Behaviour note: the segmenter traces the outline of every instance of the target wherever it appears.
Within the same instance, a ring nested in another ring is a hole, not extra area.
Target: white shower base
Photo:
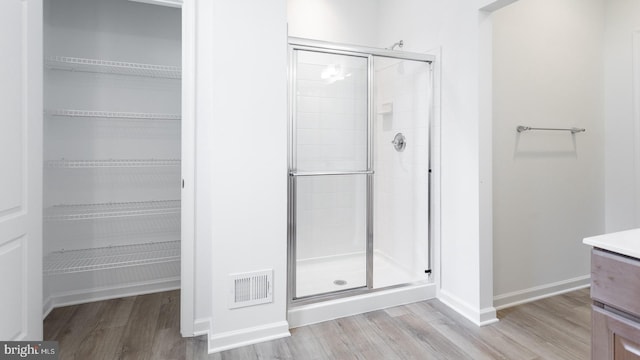
[[[366,286],[366,258],[365,253],[353,253],[341,255],[301,260],[297,261],[296,287],[296,298],[362,287]],[[373,288],[378,288],[424,280],[409,272],[384,254],[376,251],[374,257]],[[335,280],[345,281],[345,285],[336,285]]]
[[[291,305],[288,311],[288,319],[289,327],[293,328],[400,305],[436,298],[436,288],[435,283],[418,274],[410,274],[402,266],[380,252],[374,250],[374,291],[352,296],[345,297],[303,305]],[[366,285],[366,259],[364,253],[353,253],[337,256],[301,260],[297,261],[297,276],[296,287],[297,297],[307,296],[343,290]],[[334,280],[343,280],[348,283],[342,286],[334,284]],[[388,288],[383,288],[399,284],[407,285]]]
[[[424,281],[424,282],[412,284],[404,286],[375,291],[369,293],[341,298],[304,305],[295,305],[289,308],[287,320],[290,328],[295,328],[321,322],[387,308],[426,300],[436,298],[436,283]]]

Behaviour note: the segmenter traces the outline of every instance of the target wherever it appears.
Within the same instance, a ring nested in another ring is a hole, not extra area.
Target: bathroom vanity
[[[591,258],[591,287],[592,309],[592,360],[619,359],[640,359],[640,229],[625,231],[583,239],[585,244],[593,246]]]

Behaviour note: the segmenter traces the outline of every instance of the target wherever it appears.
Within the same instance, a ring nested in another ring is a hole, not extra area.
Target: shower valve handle
[[[401,133],[397,133],[394,137],[394,139],[390,142],[393,144],[396,151],[401,152],[405,149],[407,144],[406,139],[406,137]]]

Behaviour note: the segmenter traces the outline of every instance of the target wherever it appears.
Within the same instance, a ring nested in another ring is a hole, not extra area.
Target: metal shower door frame
[[[426,54],[394,51],[390,50],[333,43],[299,38],[289,37],[289,44],[288,99],[289,103],[288,138],[288,246],[287,306],[312,303],[404,286],[407,284],[401,284],[373,290],[373,196],[373,177],[374,173],[373,144],[374,131],[373,127],[374,107],[373,100],[374,56],[426,62],[432,65],[436,57]],[[296,51],[298,50],[367,58],[367,166],[365,171],[323,172],[297,172],[296,165],[296,103],[295,99],[297,71]],[[367,176],[366,187],[366,286],[296,298],[296,258],[297,250],[296,227],[297,177],[302,176],[325,175],[354,175],[363,174]],[[428,244],[429,267],[431,267],[431,240]],[[431,215],[429,209],[428,214],[429,228]],[[431,99],[428,105],[432,108]],[[433,87],[432,76],[430,86]],[[431,199],[427,199],[429,205]],[[429,159],[429,170],[431,165]]]
[[[373,231],[372,212],[373,161],[372,150],[372,114],[371,107],[372,55],[361,53],[302,45],[290,44],[289,49],[289,72],[290,76],[289,91],[289,115],[288,186],[288,219],[289,224],[288,233],[288,298],[290,302],[301,302],[309,299],[316,300],[320,298],[332,297],[366,291],[372,288],[373,250],[372,235]],[[304,51],[357,57],[367,59],[367,110],[366,125],[367,129],[366,166],[365,171],[330,171],[298,172],[296,167],[297,161],[297,152],[296,103],[295,99],[296,89],[297,62],[296,51]],[[365,227],[366,241],[366,286],[295,298],[296,290],[297,237],[296,232],[297,216],[296,212],[297,194],[297,177],[306,176],[333,176],[336,175],[366,175],[366,223]]]

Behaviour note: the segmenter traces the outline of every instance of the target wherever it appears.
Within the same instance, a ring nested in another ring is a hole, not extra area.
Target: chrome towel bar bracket
[[[529,131],[569,131],[573,134],[582,132],[586,132],[586,129],[582,128],[578,128],[574,127],[570,128],[541,128],[531,127],[519,125],[516,129],[518,133]]]

